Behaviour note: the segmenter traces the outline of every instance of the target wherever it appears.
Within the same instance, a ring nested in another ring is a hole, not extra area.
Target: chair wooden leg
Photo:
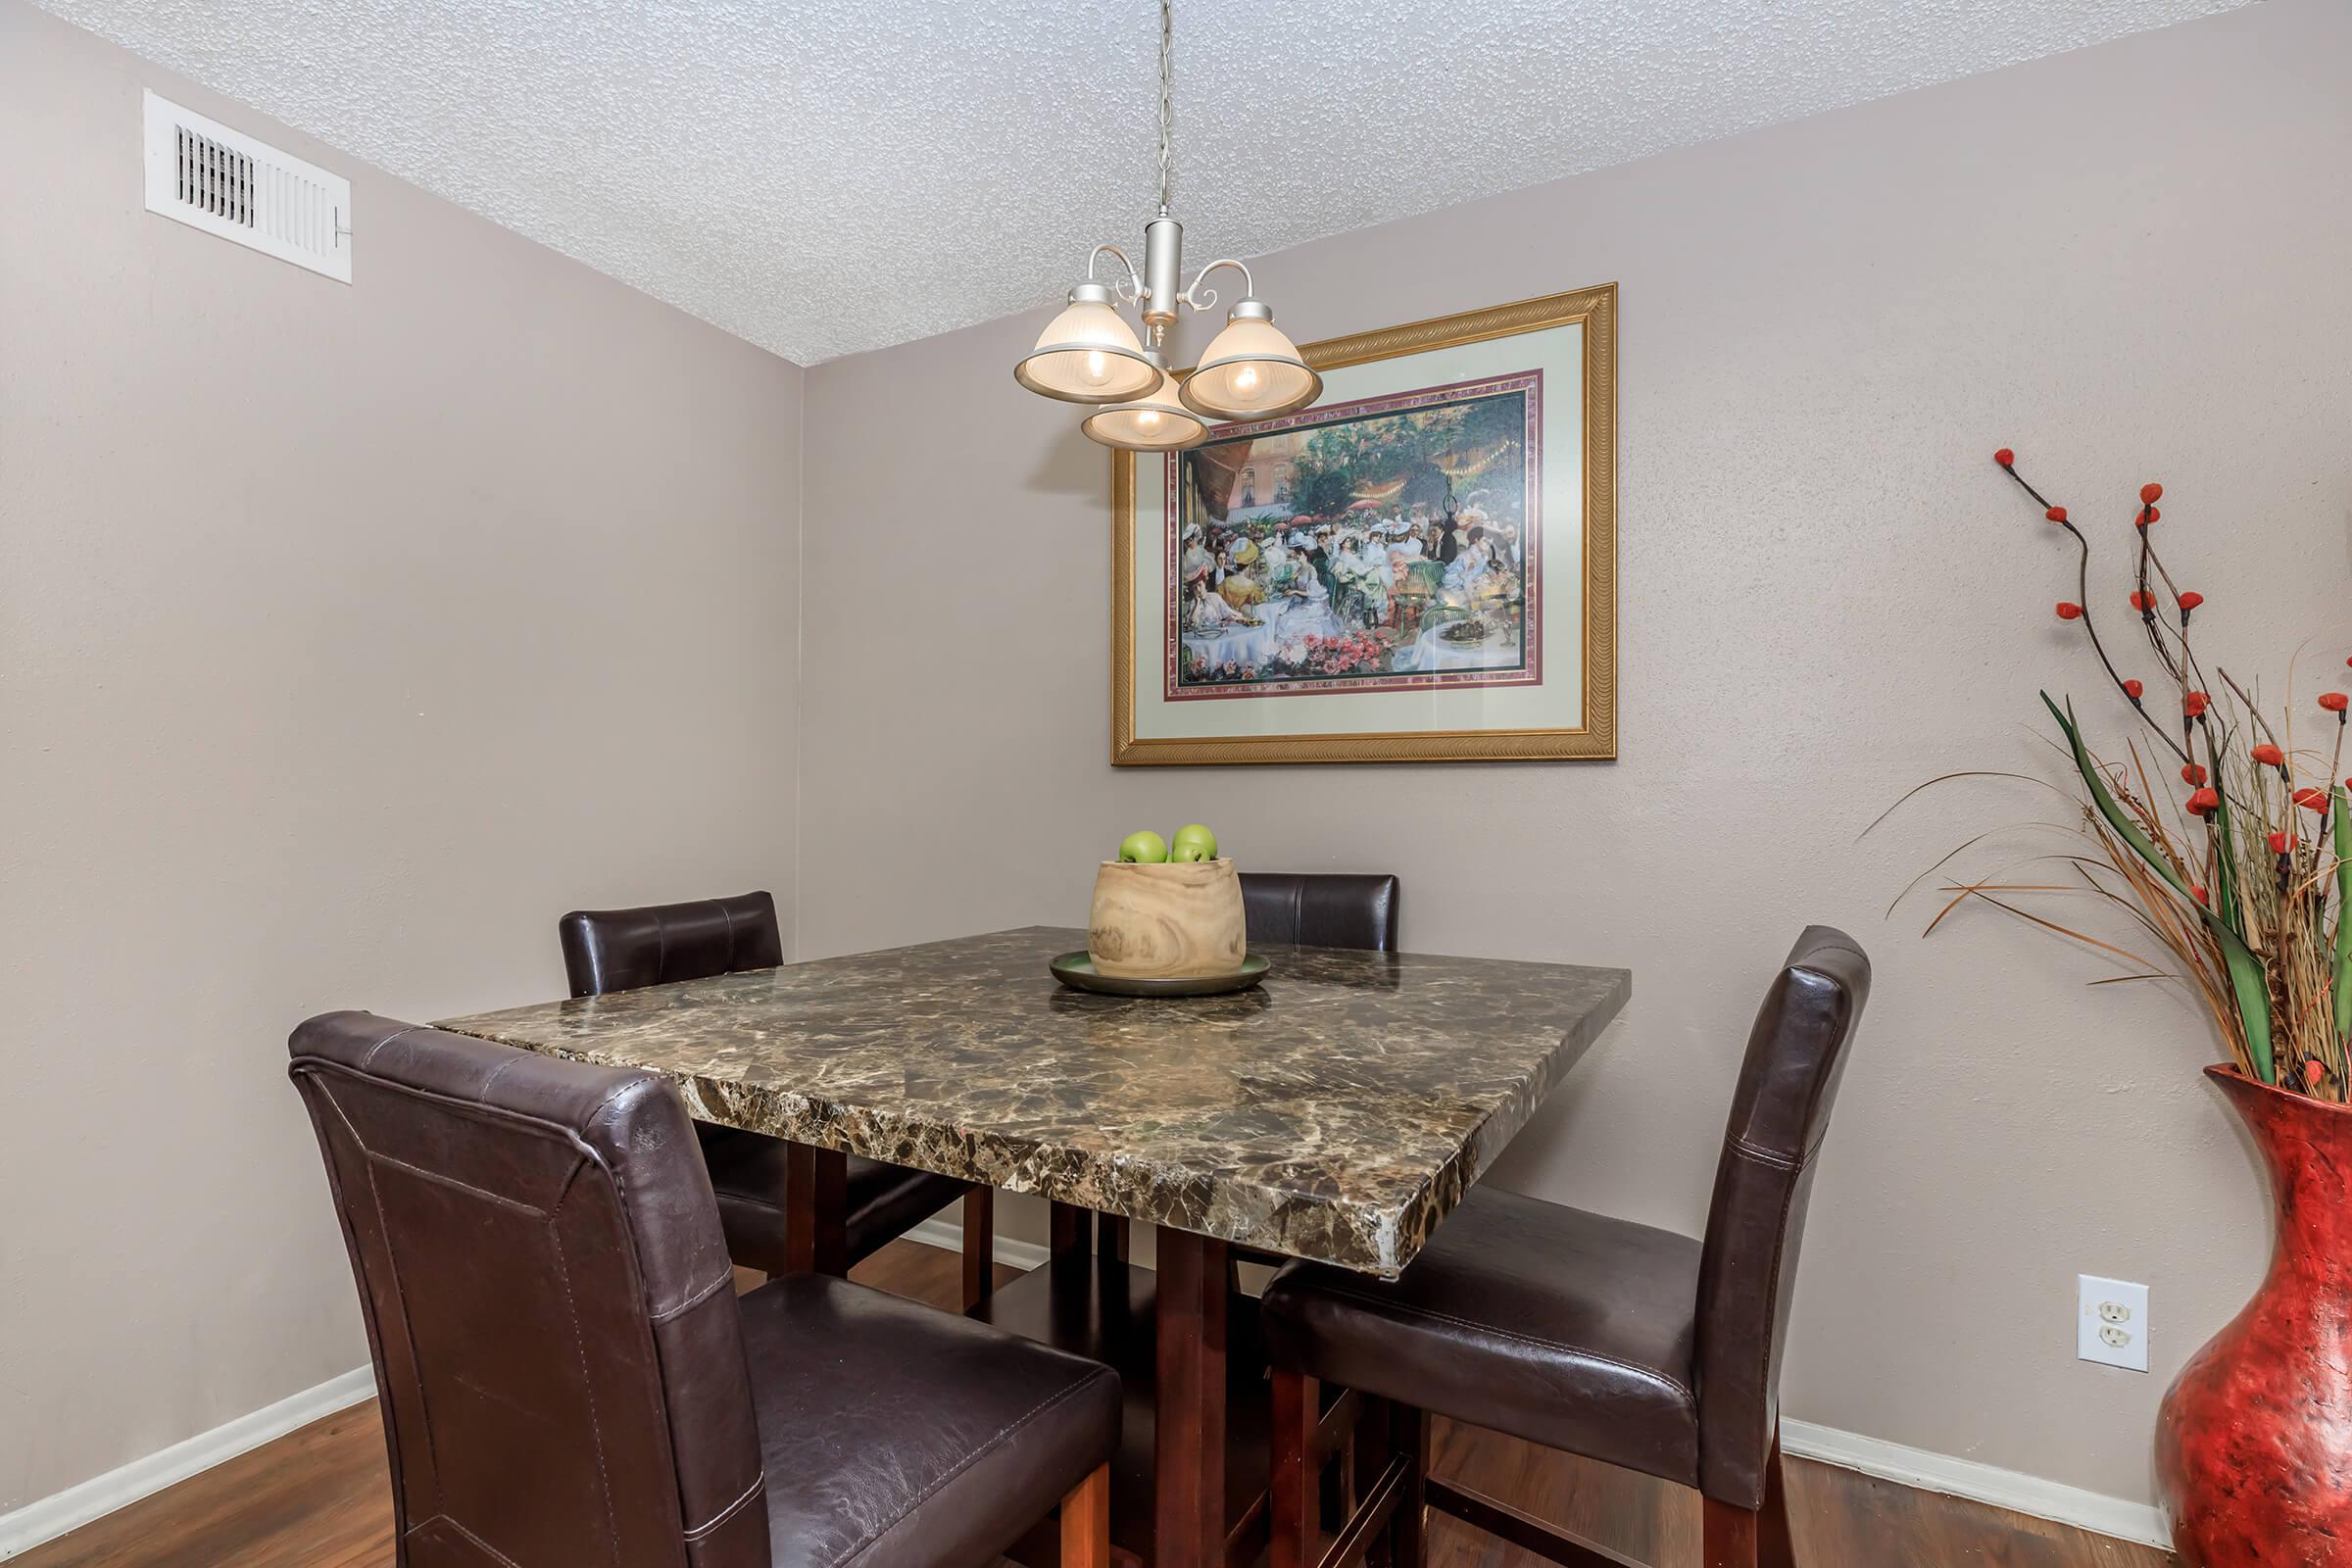
[[[1406,1461],[1403,1488],[1391,1522],[1389,1534],[1390,1555],[1394,1568],[1423,1568],[1426,1551],[1426,1487],[1430,1456],[1430,1424],[1425,1411],[1396,1403],[1392,1406],[1392,1450]]]
[[[1757,1550],[1759,1514],[1709,1498],[1703,1498],[1702,1562],[1705,1568],[1760,1568]]]
[[[1276,1368],[1271,1373],[1272,1430],[1270,1440],[1269,1501],[1272,1533],[1271,1568],[1315,1568],[1318,1544],[1319,1465],[1312,1462],[1319,1411],[1318,1383],[1313,1378]]]
[[[1358,1435],[1363,1422],[1369,1418],[1360,1413],[1368,1404],[1359,1395],[1357,1419],[1342,1429],[1332,1449],[1328,1467],[1314,1480],[1325,1518],[1332,1521],[1335,1532],[1352,1518],[1357,1509],[1356,1463]]]
[[[1767,1460],[1765,1496],[1760,1510],[1753,1512],[1708,1498],[1703,1500],[1704,1568],[1795,1568],[1780,1446],[1776,1437]]]
[[[1388,1400],[1363,1397],[1364,1417],[1357,1425],[1347,1487],[1346,1517],[1351,1518],[1370,1502],[1391,1461],[1393,1448],[1393,1407]],[[1384,1527],[1370,1538],[1364,1551],[1364,1568],[1390,1568],[1391,1533]]]
[[[1059,1568],[1110,1568],[1109,1514],[1110,1488],[1107,1465],[1099,1466],[1062,1499],[1058,1509]]]
[[[1759,1517],[1758,1568],[1795,1568],[1781,1446],[1777,1435],[1768,1461],[1764,1505]]]
[[[993,1290],[993,1271],[994,1191],[986,1187],[975,1187],[966,1191],[962,1200],[962,1309],[968,1314],[989,1298]]]

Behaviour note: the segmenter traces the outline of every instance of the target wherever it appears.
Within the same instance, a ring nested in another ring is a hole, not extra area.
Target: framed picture
[[[1615,284],[1307,345],[1300,352],[1326,383],[1318,404],[1283,417],[1216,425],[1207,443],[1186,452],[1114,454],[1112,762],[1133,765],[1612,758],[1615,754]]]

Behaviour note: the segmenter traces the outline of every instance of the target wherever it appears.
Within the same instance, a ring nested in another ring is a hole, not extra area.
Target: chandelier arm
[[[1097,262],[1105,252],[1115,258],[1126,275],[1122,278],[1114,277],[1111,286],[1115,295],[1123,305],[1132,305],[1140,299],[1144,291],[1143,281],[1127,254],[1116,244],[1105,243],[1098,245],[1090,255],[1087,275],[1089,282],[1094,279]]]
[[[1233,258],[1219,258],[1205,265],[1179,297],[1180,302],[1188,305],[1198,312],[1205,312],[1215,307],[1219,295],[1212,289],[1204,290],[1201,285],[1211,272],[1220,268],[1230,267],[1240,271],[1244,278],[1245,297],[1254,297],[1255,291],[1253,278],[1247,265]]]

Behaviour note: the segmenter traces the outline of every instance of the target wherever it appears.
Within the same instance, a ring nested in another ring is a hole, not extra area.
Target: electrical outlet
[[[2141,1284],[2084,1275],[2078,1278],[2078,1357],[2082,1360],[2142,1372],[2148,1371],[2148,1288]]]

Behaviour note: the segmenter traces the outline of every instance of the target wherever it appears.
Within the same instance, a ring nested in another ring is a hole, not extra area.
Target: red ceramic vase
[[[2268,1275],[2246,1307],[2188,1362],[2165,1396],[2159,1417],[2156,1461],[2160,1493],[2183,1568],[2352,1568],[2352,1108],[2264,1085],[2229,1067],[2206,1068],[2248,1127],[2271,1173],[2276,1214],[2275,1250]]]

